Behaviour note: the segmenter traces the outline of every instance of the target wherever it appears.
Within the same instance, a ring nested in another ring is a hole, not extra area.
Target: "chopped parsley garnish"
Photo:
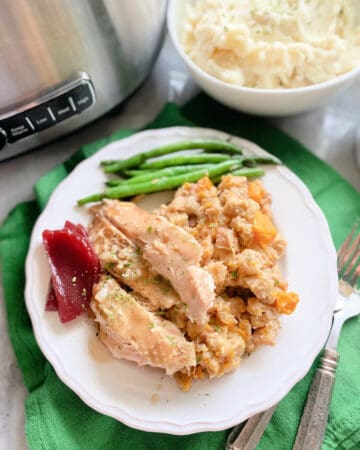
[[[231,277],[232,279],[236,279],[238,276],[238,271],[236,270],[231,272]]]
[[[149,325],[149,329],[153,329],[155,326],[155,325],[152,321]]]
[[[152,226],[148,226],[146,229],[147,232],[150,233],[152,232]]]
[[[169,341],[171,344],[171,345],[175,346],[176,344],[176,340],[174,336],[170,336],[168,335],[167,337]]]

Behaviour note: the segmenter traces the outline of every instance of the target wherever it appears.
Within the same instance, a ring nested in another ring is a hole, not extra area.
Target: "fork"
[[[360,233],[356,234],[359,223],[358,219],[338,253],[339,297],[335,307],[333,324],[321,358],[309,391],[306,403],[298,430],[293,450],[320,449],[325,432],[335,377],[335,373],[339,358],[336,349],[343,323],[348,319],[360,314],[360,296],[357,286],[360,275],[360,265],[358,261],[360,256]]]
[[[324,348],[320,363],[317,369],[309,391],[306,403],[298,430],[293,450],[320,450],[325,432],[330,404],[335,378],[335,373],[339,358],[336,348],[343,323],[348,319],[360,314],[360,295],[357,287],[360,276],[360,235],[357,231],[360,222],[358,218],[338,252],[337,265],[339,280],[339,296],[334,309],[333,322],[330,334]],[[230,433],[226,446],[227,450],[254,450],[277,406],[271,408],[250,418],[245,425],[241,424]]]

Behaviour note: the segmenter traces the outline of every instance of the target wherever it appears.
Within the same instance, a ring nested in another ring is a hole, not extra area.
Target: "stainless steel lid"
[[[146,77],[161,46],[167,0],[103,0],[49,0],[45,1],[29,0],[2,0],[0,22],[0,146],[0,161],[73,130],[98,117],[126,98]],[[85,101],[82,108],[75,103]],[[81,88],[84,99],[79,98]],[[64,113],[59,115],[57,109]]]

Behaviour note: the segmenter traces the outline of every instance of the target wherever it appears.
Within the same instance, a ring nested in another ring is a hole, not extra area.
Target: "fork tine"
[[[347,256],[348,254],[348,250],[352,240],[355,232],[359,224],[360,221],[359,217],[355,222],[349,234],[340,248],[338,252],[338,271],[341,271],[346,263],[345,259],[348,260]]]
[[[360,233],[355,240],[353,244],[349,249],[345,258],[344,263],[343,269],[345,269],[344,275],[347,275],[353,270],[360,255]],[[347,268],[345,268],[345,265],[347,265]]]
[[[349,284],[354,287],[355,287],[356,290],[360,277],[360,264],[359,264],[352,276],[351,276],[349,280]]]

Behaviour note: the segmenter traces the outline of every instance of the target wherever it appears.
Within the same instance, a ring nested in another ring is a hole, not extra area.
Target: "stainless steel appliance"
[[[166,12],[166,0],[1,0],[0,5],[0,161],[11,157],[76,129],[104,114],[122,101],[141,84],[149,72],[161,46]]]

